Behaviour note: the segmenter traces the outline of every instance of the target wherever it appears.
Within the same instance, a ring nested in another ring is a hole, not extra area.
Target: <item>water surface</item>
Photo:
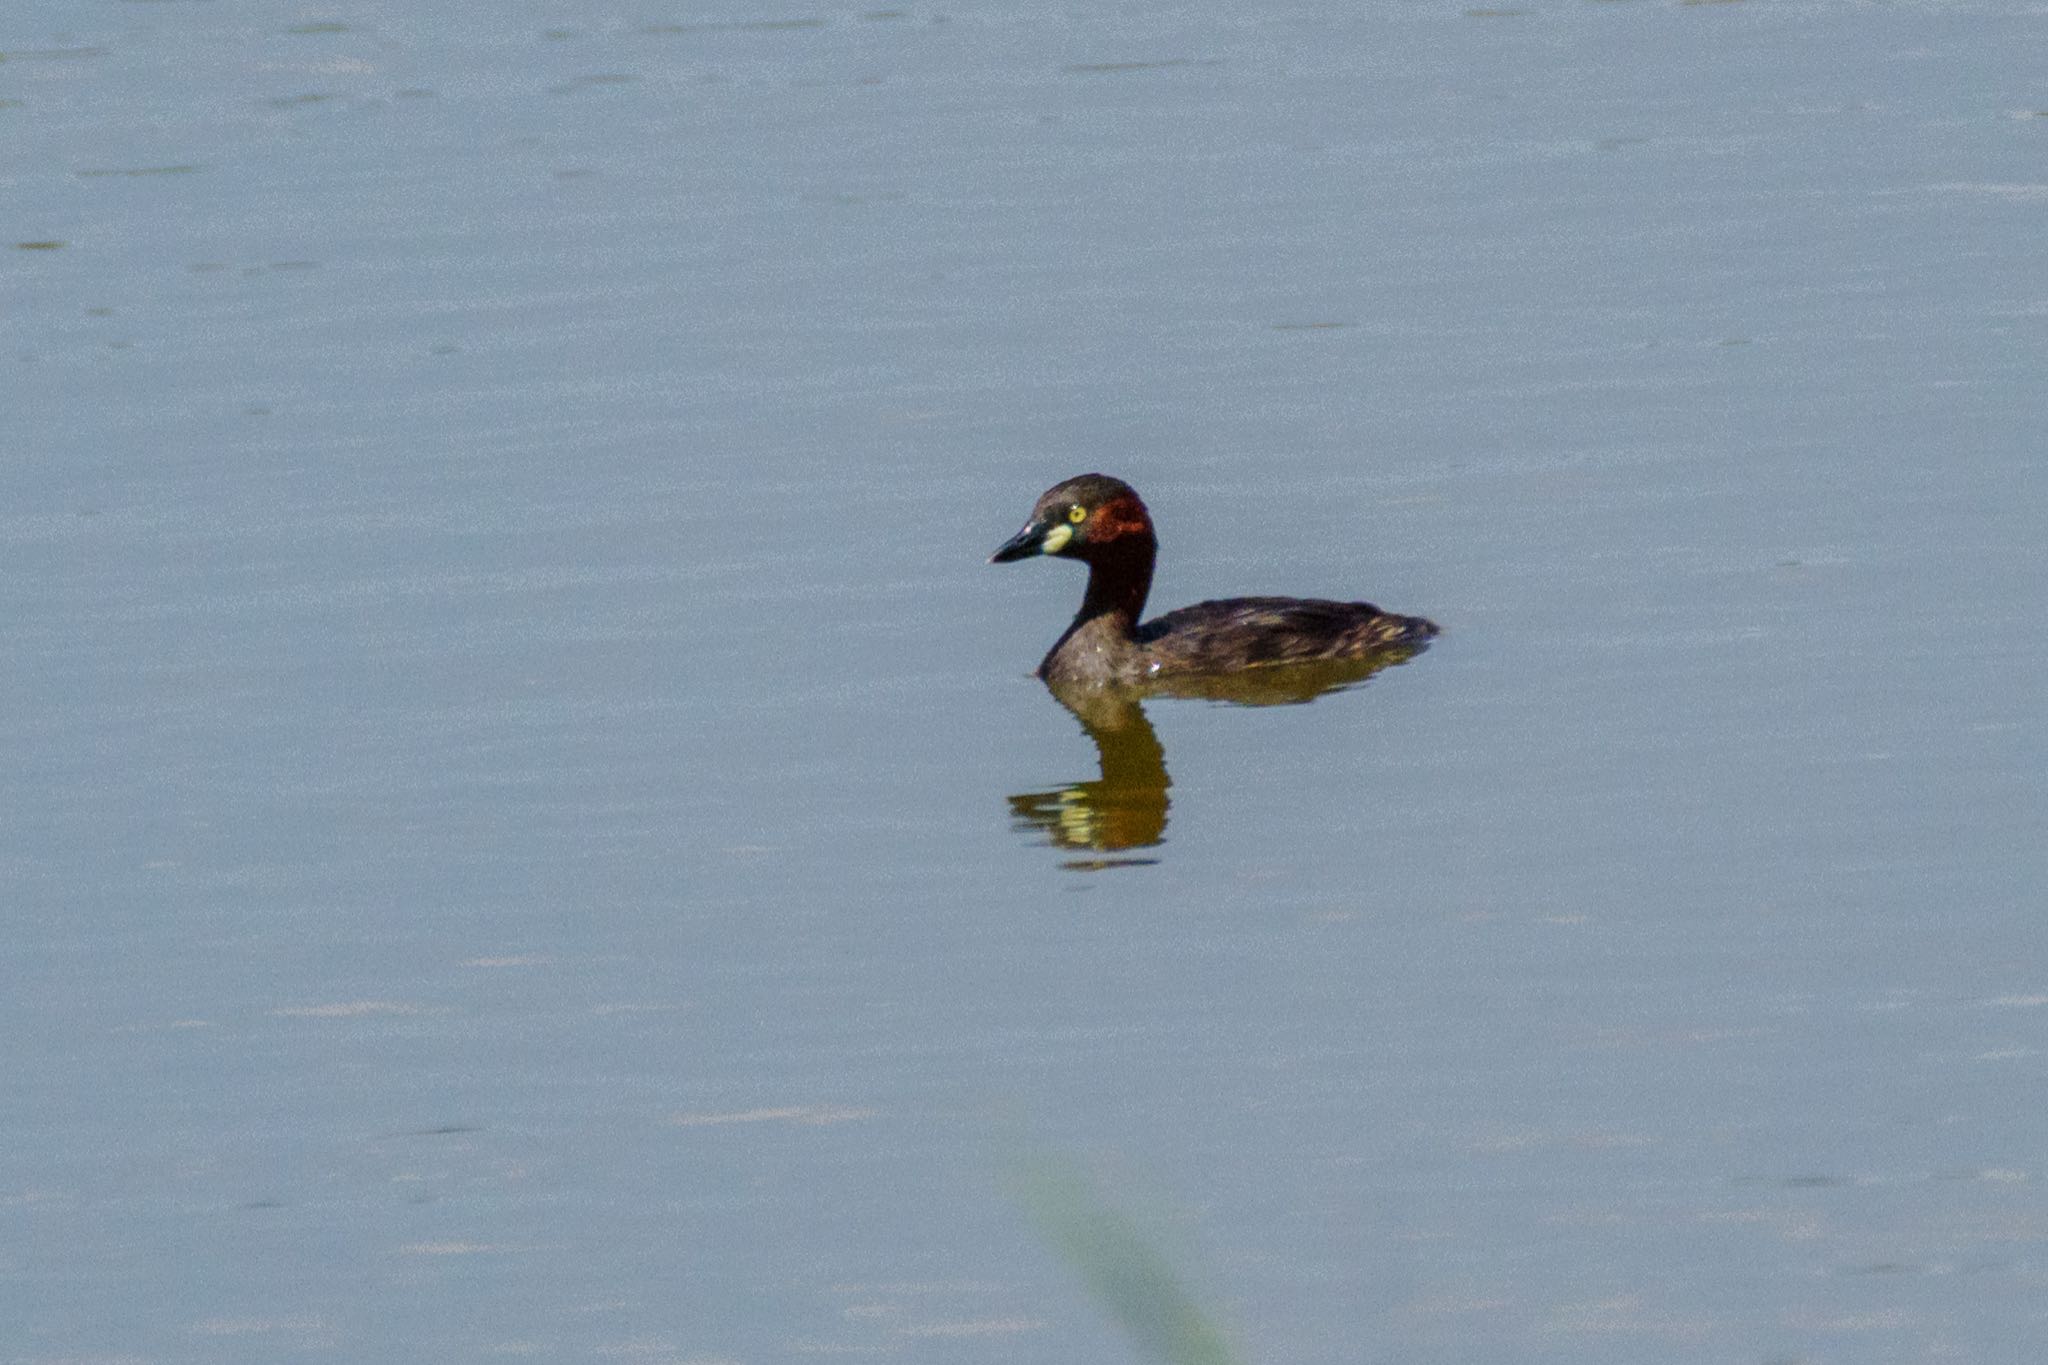
[[[2040,380],[2048,354],[2037,19],[2024,8],[1648,3],[1219,12],[1166,0],[1079,11],[434,8],[363,2],[304,12],[232,3],[14,4],[0,20],[0,362],[10,374],[0,490],[0,906],[0,1217],[9,1358],[177,1360],[607,1357],[764,1362],[853,1352],[924,1361],[1116,1359],[1125,1345],[1002,1186],[1018,1143],[1070,1153],[1151,1232],[1252,1358],[1289,1361],[2024,1360],[2043,1347],[2044,785]],[[1045,485],[1099,467],[1143,490],[1164,540],[1156,607],[1245,592],[1368,598],[1446,626],[1426,655],[1302,706],[1150,700],[1128,748],[1101,743],[1028,674],[1080,596],[1072,565],[982,563]],[[1113,838],[1068,792],[1146,773]]]

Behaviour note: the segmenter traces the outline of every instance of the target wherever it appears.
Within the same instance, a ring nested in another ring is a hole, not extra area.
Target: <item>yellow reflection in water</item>
[[[1299,704],[1360,683],[1380,671],[1412,657],[1421,647],[1408,647],[1356,659],[1170,679],[1141,688],[1095,688],[1047,683],[1048,690],[1077,718],[1097,749],[1100,777],[1051,790],[1012,795],[1008,799],[1016,829],[1043,834],[1052,847],[1106,855],[1069,860],[1062,865],[1079,871],[1152,864],[1159,860],[1126,852],[1162,844],[1170,806],[1165,752],[1143,708],[1146,697],[1182,697],[1256,706]]]

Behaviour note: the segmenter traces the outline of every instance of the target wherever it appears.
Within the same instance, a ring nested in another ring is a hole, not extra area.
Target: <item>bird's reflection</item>
[[[1353,659],[1176,679],[1139,689],[1079,687],[1048,683],[1047,688],[1078,720],[1098,750],[1100,777],[1051,790],[1013,795],[1008,798],[1015,826],[1022,832],[1042,834],[1052,847],[1093,854],[1064,862],[1069,869],[1091,870],[1156,863],[1159,859],[1130,852],[1162,844],[1170,805],[1165,752],[1143,708],[1147,697],[1180,697],[1256,706],[1299,704],[1355,685],[1419,652],[1419,648],[1400,648]]]
[[[1043,831],[1052,846],[1109,855],[1160,844],[1167,819],[1169,781],[1162,748],[1137,693],[1129,691],[1047,686],[1078,719],[1098,749],[1100,777],[1054,790],[1010,796],[1009,801],[1017,829]],[[1157,859],[1129,856],[1100,856],[1067,862],[1068,867],[1088,869],[1147,864]]]

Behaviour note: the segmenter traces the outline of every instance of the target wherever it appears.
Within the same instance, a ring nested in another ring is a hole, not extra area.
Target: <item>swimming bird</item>
[[[1420,647],[1439,632],[1427,619],[1385,612],[1371,603],[1280,597],[1248,597],[1203,602],[1139,623],[1155,567],[1157,539],[1149,513],[1136,491],[1124,481],[1095,472],[1066,480],[1041,494],[1023,528],[993,553],[990,563],[1014,562],[1037,554],[1082,560],[1090,569],[1081,610],[1036,669],[1048,683],[1092,686],[1164,683],[1280,666],[1369,659]]]

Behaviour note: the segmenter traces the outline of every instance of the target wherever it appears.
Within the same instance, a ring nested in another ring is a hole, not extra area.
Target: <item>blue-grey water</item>
[[[1829,2],[1213,7],[1182,0],[893,9],[672,0],[614,6],[13,0],[0,19],[0,1361],[1119,1359],[1133,1349],[1005,1187],[1020,1149],[1060,1152],[1143,1226],[1252,1361],[2022,1362],[2048,1352],[2048,583],[2042,404],[2048,347],[2048,103],[2038,5]],[[1445,625],[1428,653],[1306,706],[1156,700],[1103,747],[1028,673],[1079,599],[1072,564],[984,565],[1048,483],[1099,467],[1144,491],[1165,542],[1155,607],[1250,591],[1369,598]],[[1107,764],[1154,775],[1115,810]]]

